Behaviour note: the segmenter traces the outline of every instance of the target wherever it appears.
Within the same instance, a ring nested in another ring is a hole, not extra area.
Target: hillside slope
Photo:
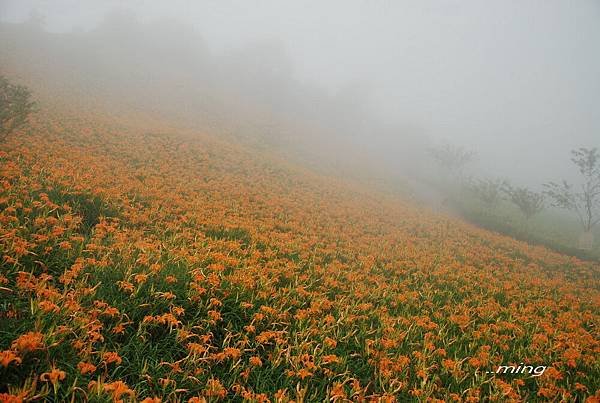
[[[600,384],[599,344],[600,267],[485,231],[397,199],[313,173],[205,135],[169,132],[169,128],[111,122],[105,118],[42,110],[27,131],[10,139],[0,150],[0,301],[0,399],[42,397],[56,401],[160,398],[171,401],[235,400],[308,401],[349,398],[359,400],[386,397],[402,401],[432,398],[449,401],[581,399],[594,395]],[[489,374],[499,365],[548,366],[541,376],[522,374]]]

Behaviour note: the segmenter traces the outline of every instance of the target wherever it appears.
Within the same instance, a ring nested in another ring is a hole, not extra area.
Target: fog
[[[600,3],[595,0],[566,1],[331,1],[327,2],[235,1],[127,1],[43,1],[3,0],[0,4],[2,58],[14,67],[22,60],[29,60],[31,73],[55,76],[54,83],[67,82],[96,98],[115,99],[130,106],[154,111],[204,130],[227,133],[261,147],[273,147],[312,161],[328,162],[341,169],[369,166],[378,174],[401,178],[418,177],[431,165],[425,149],[444,141],[476,151],[477,157],[469,170],[471,175],[507,177],[514,182],[538,188],[540,183],[576,175],[568,157],[572,148],[600,146],[600,51]]]

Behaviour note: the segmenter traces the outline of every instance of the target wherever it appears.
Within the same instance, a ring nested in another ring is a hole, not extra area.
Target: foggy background
[[[600,4],[597,0],[561,1],[296,1],[65,1],[0,0],[0,21],[5,22],[0,33],[0,57],[30,59],[30,69],[56,76],[94,92],[94,97],[121,97],[120,101],[161,112],[214,130],[233,133],[238,137],[259,138],[258,144],[274,145],[348,165],[364,158],[391,175],[417,176],[430,165],[425,149],[443,141],[477,151],[477,159],[469,171],[477,176],[496,175],[540,190],[540,183],[577,175],[569,159],[571,148],[600,146]],[[38,26],[54,34],[33,33]]]

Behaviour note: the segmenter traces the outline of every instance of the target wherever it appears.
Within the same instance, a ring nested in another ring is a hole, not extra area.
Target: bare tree
[[[509,200],[517,206],[523,214],[527,221],[536,214],[542,211],[544,207],[544,195],[530,190],[524,187],[513,187],[507,183],[503,188],[503,190],[508,196]]]
[[[577,167],[582,177],[582,182],[580,185],[579,190],[573,185],[564,180],[560,183],[550,182],[544,185],[546,188],[545,194],[549,196],[554,206],[572,211],[576,213],[585,233],[583,240],[586,245],[582,245],[581,239],[580,244],[586,249],[591,248],[593,238],[591,232],[592,228],[600,221],[600,155],[596,148],[580,148],[571,152],[572,156],[571,160]]]
[[[20,128],[27,122],[27,118],[31,113],[35,104],[31,99],[31,94],[27,87],[10,83],[4,76],[0,76],[0,142],[4,141],[11,133]]]

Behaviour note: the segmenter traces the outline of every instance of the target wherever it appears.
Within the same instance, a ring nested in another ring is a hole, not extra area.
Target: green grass
[[[501,201],[494,207],[490,208],[474,197],[464,194],[459,197],[452,198],[452,207],[466,220],[483,228],[497,232],[531,244],[541,245],[558,252],[583,259],[596,261],[600,260],[600,227],[594,228],[594,243],[591,250],[585,250],[579,249],[577,244],[580,235],[583,231],[576,218],[566,212],[548,208],[527,221],[518,209],[507,201]]]

